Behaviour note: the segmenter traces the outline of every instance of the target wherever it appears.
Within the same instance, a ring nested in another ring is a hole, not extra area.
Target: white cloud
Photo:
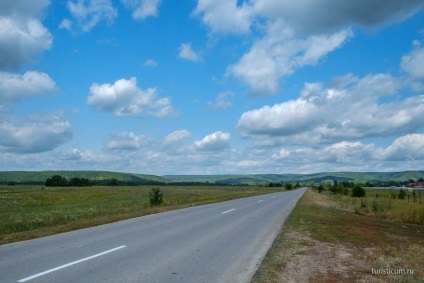
[[[200,151],[220,151],[225,149],[229,147],[230,134],[228,133],[224,133],[220,131],[218,131],[206,136],[201,140],[199,141],[195,141],[193,145],[195,150]]]
[[[178,58],[196,62],[201,60],[200,56],[194,51],[193,50],[190,43],[182,43],[180,46],[179,51]]]
[[[413,90],[419,92],[424,90],[424,81],[423,83],[424,75],[424,48],[419,40],[413,41],[414,49],[406,55],[402,57],[401,62],[401,68],[408,76],[409,84]]]
[[[146,137],[142,135],[138,136],[136,135],[132,132],[125,132],[118,135],[111,137],[107,143],[107,149],[110,150],[122,150],[133,151],[138,150],[144,145],[148,142]]]
[[[183,129],[184,130],[177,130],[167,135],[163,142],[165,146],[169,146],[174,145],[180,143],[184,140],[191,135],[191,132]]]
[[[78,0],[74,1],[67,1],[67,7],[73,17],[83,32],[87,32],[96,26],[99,22],[104,21],[108,23],[112,23],[117,16],[117,11],[112,5],[111,0]],[[66,25],[70,25],[69,23]]]
[[[144,66],[147,67],[154,67],[158,66],[158,63],[155,61],[151,59],[149,59],[145,61]]]
[[[158,98],[157,92],[156,88],[150,88],[143,90],[137,86],[137,81],[135,77],[128,80],[124,79],[117,80],[114,84],[100,84],[94,83],[90,88],[87,103],[96,109],[113,113],[116,117],[133,117],[154,116],[158,118],[169,118],[177,116],[178,112],[176,110],[171,104],[171,100],[168,98]]]
[[[154,17],[158,16],[158,7],[161,2],[161,0],[121,0],[122,3],[127,7],[134,9],[132,16],[135,20],[142,20],[148,17]]]
[[[0,103],[16,102],[28,98],[36,97],[52,93],[56,91],[56,85],[54,81],[46,74],[41,72],[31,71],[27,71],[24,75],[17,74],[13,74],[4,72],[0,72]]]
[[[19,119],[12,119],[2,120],[0,123],[0,150],[5,152],[18,153],[36,153],[49,151],[69,141],[72,137],[72,132],[70,123],[63,118],[61,114],[52,114],[48,115],[39,115],[27,117]]]
[[[22,65],[31,63],[34,58],[34,56],[51,47],[52,41],[52,37],[48,30],[44,27],[40,21],[31,17],[25,17],[25,18],[9,16],[0,16],[0,70],[16,70]]]
[[[282,22],[275,22],[269,26],[267,35],[253,44],[249,51],[235,64],[227,67],[227,75],[231,75],[245,82],[251,89],[254,95],[266,95],[273,94],[278,91],[280,79],[288,75],[292,74],[294,70],[307,65],[316,65],[329,53],[340,47],[352,34],[350,30],[345,30],[329,35],[319,35],[300,38],[294,37],[293,33],[290,29],[286,28]]]
[[[253,12],[252,8],[246,1],[239,5],[237,0],[198,0],[198,3],[193,13],[202,18],[203,23],[207,25],[213,33],[234,34],[241,34],[249,32],[251,23],[252,12]]]
[[[414,48],[410,53],[402,57],[401,62],[401,69],[407,73],[414,79],[424,79],[424,47],[422,47],[420,42],[416,41],[415,40]]]
[[[226,91],[226,92],[219,93],[214,102],[208,102],[208,105],[215,108],[224,110],[228,108],[232,107],[232,103],[229,99],[230,97],[234,95],[234,93],[230,91]]]
[[[399,80],[388,75],[383,74],[369,75],[361,79],[355,78],[349,73],[345,78],[345,82],[341,84],[342,78],[336,78],[340,83],[331,82],[333,87],[324,88],[322,84],[306,84],[300,98],[246,112],[241,117],[238,122],[238,128],[244,137],[256,138],[266,143],[313,144],[364,138],[371,137],[392,136],[416,131],[422,127],[421,118],[424,107],[424,96],[420,95],[410,97],[403,100],[396,100],[383,103],[378,102],[380,98],[394,95],[401,87]],[[351,82],[346,85],[347,81]]]
[[[420,134],[409,134],[398,138],[387,148],[383,151],[381,151],[381,158],[385,160],[394,161],[424,160],[424,134]]]
[[[92,161],[96,159],[96,155],[91,151],[86,149],[75,148],[71,148],[64,153],[60,159],[63,159],[69,161],[82,161],[86,162],[88,161]]]
[[[404,20],[422,8],[424,4],[424,0],[394,0],[388,1],[384,0],[364,1],[338,0],[299,0],[295,2],[288,0],[281,0],[277,1],[271,0],[251,0],[252,4],[259,15],[272,19],[282,20],[298,33],[308,34],[330,32],[353,25],[358,25],[369,28],[377,27],[383,24]]]

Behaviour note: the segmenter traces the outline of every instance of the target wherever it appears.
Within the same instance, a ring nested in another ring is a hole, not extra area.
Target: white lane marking
[[[223,212],[221,213],[224,214],[237,210],[235,209],[231,209]]]
[[[258,203],[263,202],[263,200],[259,200],[259,201],[256,202]]]
[[[24,278],[17,281],[18,282],[25,282],[33,279],[47,274],[73,265],[101,256],[115,251],[126,247],[127,246],[123,245],[122,246],[114,248],[98,254],[88,257],[60,266],[56,267],[40,273]]]

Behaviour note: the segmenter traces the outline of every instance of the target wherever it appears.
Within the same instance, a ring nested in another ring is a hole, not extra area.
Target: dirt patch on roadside
[[[424,282],[424,226],[391,221],[368,216],[358,215],[333,200],[328,196],[308,190],[301,199],[286,222],[285,229],[277,238],[262,265],[252,281],[256,283],[271,282],[417,282]],[[401,273],[390,273],[408,269],[413,270],[413,274]]]
[[[286,262],[286,266],[280,271],[278,281],[281,282],[360,282],[358,279],[363,277],[365,273],[369,272],[369,265],[364,258],[360,256],[361,252],[355,247],[349,247],[345,245],[333,243],[325,243],[301,234],[297,232],[292,231],[285,234],[285,241],[290,244],[283,249],[279,255],[279,260]]]

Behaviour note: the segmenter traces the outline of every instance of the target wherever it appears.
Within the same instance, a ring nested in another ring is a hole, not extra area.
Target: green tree
[[[341,183],[337,183],[337,185],[335,189],[335,192],[339,194],[343,194],[345,189],[344,185]]]
[[[364,189],[360,186],[359,185],[355,185],[352,191],[352,196],[355,197],[365,197],[366,193]]]
[[[85,186],[89,186],[90,184],[89,180],[85,178],[71,178],[69,182],[69,186],[80,187]]]
[[[163,194],[160,190],[159,188],[152,188],[150,192],[149,191],[149,195],[150,205],[153,206],[158,206],[162,204],[163,202]]]
[[[288,190],[292,190],[293,189],[293,185],[290,183],[286,183],[285,185],[285,189]]]
[[[117,186],[118,184],[118,180],[116,178],[112,178],[108,181],[107,185],[110,186]]]
[[[321,183],[318,187],[318,192],[320,193],[325,190],[325,188]]]
[[[67,182],[66,178],[59,175],[55,175],[50,178],[47,179],[45,183],[45,186],[68,186],[68,182]]]

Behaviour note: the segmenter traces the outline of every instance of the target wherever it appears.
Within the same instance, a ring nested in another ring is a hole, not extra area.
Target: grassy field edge
[[[424,262],[424,226],[379,218],[374,215],[358,215],[352,210],[346,208],[345,204],[335,201],[330,194],[320,194],[312,190],[308,189],[299,201],[286,221],[283,229],[276,239],[253,278],[251,282],[401,282],[424,282],[424,268],[421,263]]]
[[[188,187],[172,186],[157,187],[164,192],[164,203],[160,206],[152,206],[149,202],[149,192],[152,186],[109,187],[86,187],[46,188],[34,185],[32,186],[0,186],[0,245],[18,241],[26,240],[114,222],[137,217],[195,206],[209,204],[257,195],[276,192],[281,190],[263,187],[199,186]]]

